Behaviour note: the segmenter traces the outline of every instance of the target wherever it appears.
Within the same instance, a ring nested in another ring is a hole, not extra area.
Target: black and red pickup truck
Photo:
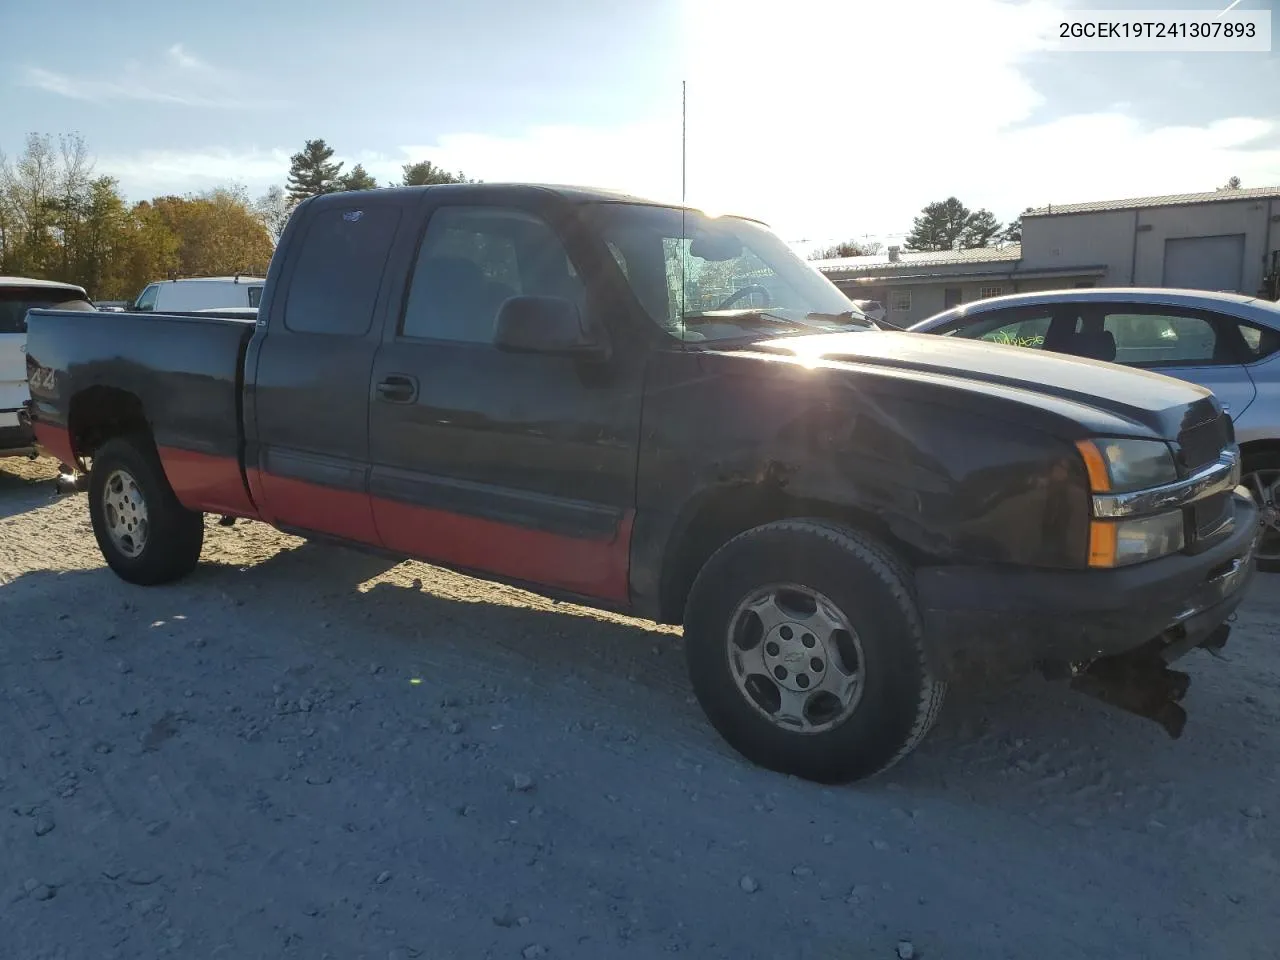
[[[206,514],[257,519],[288,530],[367,546],[682,626],[693,687],[710,720],[734,747],[759,764],[826,782],[867,777],[907,754],[932,726],[949,680],[1043,669],[1180,732],[1186,677],[1166,664],[1196,646],[1219,646],[1253,572],[1258,510],[1242,490],[1231,422],[1210,392],[1163,376],[1030,350],[879,330],[760,223],[572,188],[474,184],[345,193],[308,200],[295,211],[271,265],[257,318],[32,310],[28,338],[33,423],[45,450],[87,472],[92,525],[108,565],[128,582],[153,585],[183,576],[198,563]]]

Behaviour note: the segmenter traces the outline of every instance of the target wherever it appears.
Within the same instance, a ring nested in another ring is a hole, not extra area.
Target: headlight
[[[1179,510],[1143,518],[1118,521],[1093,521],[1090,528],[1089,566],[1097,568],[1119,567],[1154,559],[1182,550],[1185,544],[1183,513]]]
[[[1155,487],[1175,482],[1179,479],[1175,462],[1169,446],[1161,441],[1126,439],[1099,438],[1091,441],[1081,441],[1076,445],[1085,462],[1093,492],[1123,493]]]

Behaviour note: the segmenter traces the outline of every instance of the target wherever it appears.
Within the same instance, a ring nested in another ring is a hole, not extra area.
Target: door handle
[[[416,379],[410,376],[393,374],[386,377],[376,385],[378,397],[388,402],[403,403],[411,403],[417,398],[418,386]]]

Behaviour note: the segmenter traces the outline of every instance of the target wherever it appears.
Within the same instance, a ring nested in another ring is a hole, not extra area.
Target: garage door
[[[1166,240],[1163,275],[1163,286],[1218,291],[1240,292],[1243,280],[1244,234]]]

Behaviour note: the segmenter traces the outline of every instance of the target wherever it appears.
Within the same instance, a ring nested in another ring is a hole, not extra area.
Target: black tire
[[[737,536],[711,557],[695,581],[685,609],[686,656],[693,689],[709,720],[730,745],[751,761],[766,768],[823,783],[841,783],[870,777],[888,768],[912,751],[934,725],[947,688],[928,673],[923,652],[921,623],[912,594],[910,570],[888,548],[860,532],[824,520],[800,519],[770,523]],[[735,681],[730,654],[730,636],[740,604],[754,592],[773,584],[794,584],[823,595],[844,617],[858,639],[863,676],[861,696],[852,713],[818,733],[785,728],[761,713]]]
[[[174,581],[190,573],[198,563],[204,536],[203,514],[185,509],[178,501],[167,480],[151,440],[143,435],[110,439],[95,452],[89,479],[89,508],[94,534],[106,563],[122,580],[139,585],[155,585]],[[121,472],[132,479],[146,509],[146,532],[137,552],[132,555],[120,546],[112,536],[106,497],[108,480]]]
[[[1257,500],[1259,487],[1250,482],[1249,475],[1259,471],[1280,471],[1280,451],[1266,450],[1245,456],[1242,468],[1242,485],[1249,489]],[[1264,559],[1260,557],[1257,562],[1259,572],[1274,573],[1280,572],[1280,558]],[[1269,537],[1259,548],[1265,549],[1274,546],[1275,541]],[[1266,509],[1268,505],[1259,503],[1260,509]]]

